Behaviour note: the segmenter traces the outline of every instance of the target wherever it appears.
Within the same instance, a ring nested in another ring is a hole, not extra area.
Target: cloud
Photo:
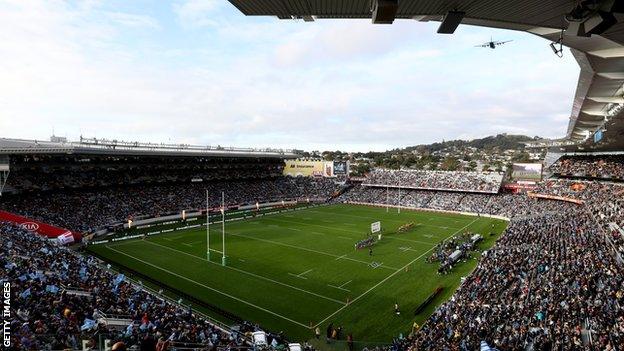
[[[565,132],[578,72],[577,64],[570,58],[554,59],[545,42],[530,35],[497,31],[494,35],[515,40],[500,51],[473,49],[473,41],[488,38],[493,30],[472,27],[462,28],[453,38],[437,36],[433,25],[401,20],[391,26],[373,26],[367,21],[319,21],[312,23],[243,17],[230,6],[222,6],[220,1],[196,1],[176,2],[171,9],[110,7],[98,2],[73,7],[63,2],[15,2],[0,5],[0,111],[2,136],[46,139],[52,129],[75,138],[79,135],[158,142],[164,141],[245,146],[323,149],[377,150],[461,137],[477,137],[504,132],[521,132],[531,135],[560,136]],[[219,12],[219,27],[210,27],[214,12]],[[188,28],[196,31],[189,37]],[[169,20],[174,13],[178,21]]]
[[[157,21],[153,18],[149,16],[143,15],[139,15],[127,13],[119,12],[109,12],[105,15],[112,21],[117,24],[133,28],[139,28],[156,29],[160,27]]]
[[[179,22],[186,27],[198,27],[213,26],[217,24],[217,22],[212,15],[215,10],[219,7],[219,0],[185,0],[183,1],[179,1],[173,4],[173,9],[178,18]]]
[[[284,35],[275,49],[275,59],[279,65],[293,66],[346,60],[350,61],[367,59],[390,54],[409,43],[409,39],[418,37],[422,31],[422,27],[398,23],[394,26],[372,26],[369,20],[355,20],[345,21],[326,20],[323,24],[311,23],[304,23],[290,35]]]

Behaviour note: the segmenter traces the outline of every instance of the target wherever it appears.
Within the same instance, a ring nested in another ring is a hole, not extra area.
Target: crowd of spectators
[[[409,337],[409,342],[402,342],[397,350],[476,350],[484,339],[488,344],[501,350],[616,350],[624,344],[624,273],[609,245],[610,240],[623,256],[622,226],[624,219],[624,186],[609,183],[560,180],[547,180],[538,185],[534,192],[538,194],[565,197],[584,201],[580,204],[564,201],[533,198],[523,194],[508,194],[490,195],[466,193],[462,195],[436,191],[401,190],[400,201],[398,191],[360,186],[344,196],[346,200],[380,205],[388,202],[393,205],[494,214],[511,218],[511,224],[492,249],[485,252],[475,272],[469,276],[449,301],[437,309],[424,326]],[[432,255],[433,259],[444,262],[458,245],[443,246]]]
[[[328,178],[276,177],[224,180],[128,184],[92,187],[84,186],[71,190],[22,193],[2,198],[2,209],[85,234],[130,218],[161,216],[205,207],[205,190],[213,194],[210,206],[219,206],[222,191],[229,206],[279,200],[329,200],[499,215],[512,219],[509,226],[493,248],[483,253],[476,270],[467,278],[449,301],[440,306],[421,328],[416,328],[408,337],[395,340],[391,350],[476,350],[482,341],[503,350],[616,350],[624,343],[624,273],[617,261],[617,253],[624,257],[624,186],[595,181],[547,180],[538,184],[533,193],[579,200],[583,203],[535,198],[522,194],[497,194],[503,175],[462,172],[376,170],[371,173],[364,185],[357,185],[336,198],[344,186]],[[243,343],[243,333],[257,328],[246,324],[240,333],[219,329],[189,309],[163,299],[103,266],[95,259],[56,245],[9,224],[0,223],[0,280],[11,281],[18,292],[12,324],[14,346],[24,349],[46,349],[80,348],[83,339],[95,346],[99,335],[129,345],[147,345],[146,349],[165,350],[173,344],[233,347]],[[453,250],[468,244],[467,237],[461,237],[438,248],[431,257],[444,267]],[[112,315],[130,321],[125,328],[115,329],[104,323]],[[615,256],[609,246],[615,247]]]
[[[24,155],[11,157],[11,175],[4,190],[5,193],[15,193],[42,192],[72,189],[94,189],[135,185],[156,185],[182,183],[188,183],[194,181],[223,181],[276,178],[282,175],[284,164],[280,158],[229,158],[207,157],[146,157],[117,155],[113,156],[101,155]]]
[[[252,204],[280,200],[310,200],[326,201],[342,187],[330,178],[291,177],[279,177],[270,179],[178,183],[157,185],[142,185],[63,191],[31,193],[4,197],[0,205],[1,209],[74,231],[84,233],[90,233],[114,224],[124,222],[129,218],[150,217],[178,214],[183,210],[196,210],[206,207],[206,190],[209,190],[211,207],[220,206],[221,192],[224,192],[226,205]]]
[[[605,155],[601,156],[565,156],[561,158],[549,167],[549,171],[556,175],[572,177],[582,177],[604,179],[613,179],[624,180],[624,155]]]
[[[225,331],[199,316],[191,309],[166,300],[145,290],[141,285],[132,283],[123,275],[110,271],[93,258],[81,255],[13,225],[0,222],[0,280],[10,282],[14,297],[11,307],[11,327],[12,347],[17,350],[44,350],[83,349],[82,341],[86,340],[89,349],[100,349],[99,340],[112,340],[108,347],[120,342],[127,347],[135,345],[146,351],[156,350],[163,351],[179,347],[194,347],[199,345],[203,348],[240,346],[245,344],[244,332],[250,330],[249,326],[239,333]],[[112,319],[126,321],[120,328],[109,323]]]
[[[593,219],[580,209],[572,216],[555,214],[532,218],[513,220],[503,235],[491,250],[484,252],[475,272],[469,276],[449,301],[438,308],[423,327],[411,336],[410,350],[477,350],[482,340],[501,350],[616,350],[624,344],[624,273],[608,252]]]
[[[593,181],[567,180],[559,179],[557,180],[550,180],[540,183],[534,192],[543,195],[558,196],[570,199],[583,201],[586,208],[597,220],[620,256],[624,258],[624,185],[617,183],[613,183]]]
[[[463,199],[466,195],[465,193],[444,192],[440,192],[433,196],[427,205],[428,208],[439,210],[456,210]]]
[[[566,213],[575,209],[580,205],[559,201],[530,198],[525,194],[496,194],[462,193],[443,191],[433,191],[406,189],[382,188],[359,185],[334,200],[339,201],[380,205],[401,206],[413,208],[469,212],[483,214],[492,214],[509,218],[523,216],[536,216],[548,213]]]
[[[456,208],[456,210],[463,212],[480,213],[486,213],[490,208],[489,203],[494,196],[487,194],[470,194],[470,196],[464,197]]]
[[[441,190],[482,192],[495,193],[499,191],[503,178],[503,174],[499,173],[487,173],[456,171],[439,171],[417,170],[393,170],[377,168],[371,171],[367,176],[365,183],[369,185],[412,188],[417,189],[430,189]]]
[[[623,226],[624,222],[624,185],[592,181],[545,180],[532,191],[537,194],[561,197],[583,201],[579,203],[530,197],[526,194],[457,194],[446,192],[402,189],[400,197],[397,190],[359,186],[342,197],[347,201],[396,205],[412,207],[462,211],[500,215],[511,219],[510,225],[492,249],[483,253],[476,271],[466,279],[450,300],[437,309],[420,330],[413,332],[408,339],[392,347],[396,350],[478,350],[482,341],[501,350],[618,350],[624,343],[624,273],[621,265],[617,263],[618,255],[624,256]],[[431,259],[444,262],[458,245],[447,245],[436,250]],[[616,249],[615,255],[609,247],[610,241]]]

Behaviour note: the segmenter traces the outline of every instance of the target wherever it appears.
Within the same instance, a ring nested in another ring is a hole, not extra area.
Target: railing
[[[43,152],[43,153],[70,152],[76,149],[110,151],[120,150],[142,152],[160,152],[185,153],[197,155],[203,153],[221,154],[226,155],[246,154],[253,155],[267,155],[296,157],[299,151],[290,149],[258,148],[250,148],[215,146],[205,146],[186,144],[145,143],[91,138],[81,138],[81,140],[72,142],[62,141],[31,140],[19,139],[0,139],[5,142],[0,146],[0,150],[7,153],[13,153],[17,154],[22,153]]]
[[[590,319],[586,317],[585,320],[585,329],[587,332],[587,337],[588,335],[587,341],[587,345],[585,346],[589,345],[589,346],[593,345],[593,339],[592,332],[593,332]]]
[[[588,211],[591,215],[596,225],[602,233],[604,241],[607,246],[610,250],[613,256],[616,261],[620,266],[624,265],[624,261],[621,256],[616,246],[613,242],[609,234],[605,232],[604,228],[601,223],[596,217],[593,211]]]
[[[142,150],[155,151],[199,151],[220,151],[243,152],[263,152],[283,154],[288,153],[294,153],[294,150],[290,149],[256,148],[252,148],[213,146],[208,145],[204,146],[187,144],[177,144],[134,142],[104,139],[88,138],[81,137],[79,142],[69,142],[68,145],[83,147],[105,149]]]

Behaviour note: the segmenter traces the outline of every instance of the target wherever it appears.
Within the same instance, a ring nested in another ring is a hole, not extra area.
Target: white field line
[[[300,277],[312,271],[314,269],[310,269],[306,271],[299,274],[297,275]]]
[[[348,281],[339,286],[340,287],[342,288],[343,287],[353,281],[351,280]]]
[[[343,301],[338,300],[322,295],[294,286],[263,276],[253,273],[237,268],[229,266],[223,266],[220,264],[210,261],[208,261],[204,258],[182,251],[163,245],[147,241],[148,243],[187,255],[196,259],[216,265],[248,275],[280,285],[302,292],[321,298],[337,303],[344,305]]]
[[[197,241],[195,242],[187,243],[183,243],[181,244],[192,248],[194,247],[197,247],[197,244],[202,244],[206,242],[201,241]],[[218,250],[211,249],[211,250],[216,251]],[[217,251],[220,252],[222,251]]]
[[[301,277],[303,276],[296,275],[292,273],[288,273],[288,275],[298,278],[306,280],[308,279],[305,277]]]
[[[348,292],[352,292],[348,289],[347,289],[337,286],[331,284],[327,284],[327,286],[337,289]]]
[[[378,264],[373,267],[373,269],[376,269],[383,266],[383,262],[379,262]],[[392,268],[396,270],[398,268]]]
[[[352,300],[350,304],[354,303],[385,282],[397,274],[402,271],[407,267],[415,262],[433,250],[433,246],[432,248],[422,254],[413,260],[408,263],[400,269],[398,269],[382,280],[367,290],[363,293]],[[319,326],[341,311],[349,305],[345,305],[332,313],[325,318],[314,326],[315,328]]]
[[[306,229],[306,234],[312,234],[320,236],[326,236],[328,235],[323,233],[312,231],[307,231]]]
[[[290,275],[298,278],[307,280],[307,278],[302,275],[304,275],[312,271],[314,269],[310,269],[306,271],[298,274],[288,273]]]
[[[350,305],[354,303],[385,282],[400,272],[405,270],[409,266],[418,260],[423,257],[434,249],[434,246],[405,265],[402,268],[398,269],[366,291],[352,300],[348,305],[343,306],[334,312],[329,315],[324,319],[315,325],[314,328],[319,326]],[[447,238],[451,237],[461,231],[468,227],[478,220],[478,217],[471,222],[465,226],[459,229],[454,233],[450,235]]]
[[[109,247],[112,250],[126,256],[150,266],[168,273],[175,276],[222,295],[265,312],[290,322],[298,325],[305,328],[309,328],[309,326],[269,310],[261,307],[249,302],[244,300],[220,291],[211,287],[191,279],[148,262],[113,248]]]
[[[353,281],[351,280],[350,280],[344,283],[339,286],[334,285],[330,284],[327,284],[328,286],[341,290],[345,291],[350,292],[350,290],[343,287]]]
[[[368,266],[370,262],[363,261],[347,257],[344,255],[340,256],[325,252],[307,248],[289,244],[279,242],[271,240],[258,238],[241,234],[230,233],[226,235],[237,236],[259,241],[273,244],[288,247],[311,252],[323,255],[352,261],[364,264]],[[391,267],[387,266],[382,266],[382,268],[395,269]]]
[[[205,261],[206,260],[198,256],[190,254],[186,252],[171,248],[167,246],[159,244],[150,240],[143,240],[142,242],[151,244],[166,248],[191,256],[201,259]],[[108,244],[109,247],[126,245],[140,242],[138,241],[134,240],[130,240],[128,241],[124,241],[116,243]],[[222,253],[222,251],[211,248],[210,247],[210,251],[221,253]],[[185,245],[187,244],[182,244]]]

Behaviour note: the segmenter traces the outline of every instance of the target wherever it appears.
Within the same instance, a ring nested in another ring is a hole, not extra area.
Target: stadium
[[[624,7],[619,1],[506,1],[355,0],[317,1],[228,0],[243,16],[272,16],[306,25],[314,21],[370,19],[374,25],[403,20],[440,23],[438,33],[452,34],[460,24],[515,30],[544,38],[558,56],[567,46],[581,68],[565,136],[558,139],[535,138],[520,142],[527,159],[509,162],[509,167],[473,167],[455,160],[465,152],[450,148],[446,156],[459,164],[453,168],[387,166],[368,158],[369,169],[360,170],[364,157],[326,157],[296,149],[232,147],[81,137],[75,141],[53,135],[49,140],[0,137],[0,222],[3,346],[7,350],[443,350],[624,350],[624,166]]]

